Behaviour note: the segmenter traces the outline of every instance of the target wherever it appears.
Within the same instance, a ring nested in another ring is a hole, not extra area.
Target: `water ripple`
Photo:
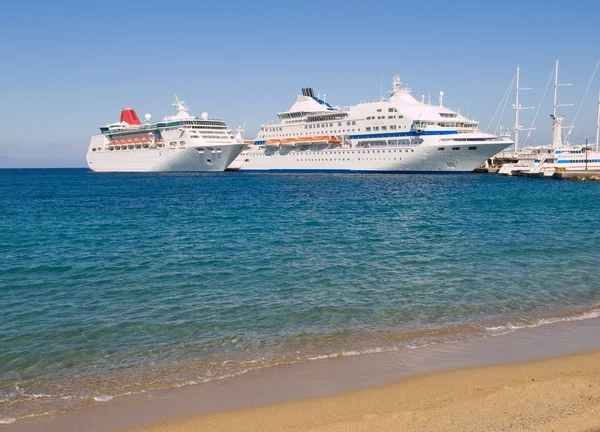
[[[4,317],[0,322],[0,421],[89,404],[129,392],[215,379],[262,367],[314,358],[405,348],[464,338],[478,338],[573,317],[593,318],[600,299],[600,279],[596,263],[600,250],[595,220],[600,211],[600,190],[595,182],[541,182],[485,176],[379,176],[203,174],[94,174],[84,170],[1,170],[0,175],[0,297]]]

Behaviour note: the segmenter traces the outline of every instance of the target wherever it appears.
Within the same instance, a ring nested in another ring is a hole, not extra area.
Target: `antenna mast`
[[[519,123],[519,114],[520,110],[528,109],[532,109],[535,107],[522,107],[519,103],[519,95],[520,91],[531,90],[531,88],[520,88],[520,67],[517,66],[516,71],[516,100],[513,106],[513,110],[515,110],[515,123],[514,130],[515,134],[514,145],[514,153],[516,154],[518,151],[520,131],[531,130],[531,128],[525,129]]]

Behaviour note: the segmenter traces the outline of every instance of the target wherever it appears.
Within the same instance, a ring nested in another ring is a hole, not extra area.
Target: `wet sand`
[[[202,416],[133,430],[137,432],[253,431],[444,431],[600,431],[600,352],[517,365],[477,368],[437,373],[375,388],[350,392],[344,394],[276,404],[263,407]]]
[[[41,417],[20,420],[0,430],[36,432],[68,432],[133,431],[137,432],[238,431],[272,431],[287,430],[302,431],[391,430],[458,431],[481,430],[600,431],[600,318],[559,323],[519,330],[505,335],[476,340],[382,353],[324,359],[254,371],[232,378],[167,390],[155,391],[120,397],[89,407]]]

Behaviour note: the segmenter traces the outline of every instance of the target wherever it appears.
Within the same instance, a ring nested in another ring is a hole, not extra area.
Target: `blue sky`
[[[246,122],[248,138],[254,136],[262,124],[277,119],[277,113],[289,109],[302,87],[311,87],[326,94],[328,102],[341,106],[379,97],[382,78],[384,92],[390,88],[391,76],[397,73],[414,89],[415,97],[430,93],[434,102],[441,89],[445,92],[444,105],[473,115],[485,130],[519,64],[523,86],[534,90],[522,93],[522,106],[538,106],[556,58],[561,60],[561,81],[573,84],[560,90],[560,103],[573,103],[575,107],[561,109],[570,125],[600,56],[600,2],[592,1],[429,1],[425,2],[385,1],[218,2],[196,1],[163,2],[150,1],[54,2],[10,2],[0,17],[0,127],[0,166],[85,166],[85,153],[91,136],[101,125],[118,120],[121,108],[131,104],[141,116],[149,111],[157,119],[172,111],[173,92],[186,101],[194,115],[207,110],[210,116],[222,118],[233,128]],[[599,72],[580,111],[573,137],[595,136]],[[529,144],[545,144],[551,141],[551,87],[541,110]],[[513,112],[508,105],[501,124],[513,126]],[[522,125],[530,125],[534,111],[522,112]]]

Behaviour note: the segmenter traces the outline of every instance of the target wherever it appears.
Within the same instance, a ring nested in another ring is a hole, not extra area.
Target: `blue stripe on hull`
[[[411,137],[431,135],[454,135],[459,133],[456,131],[450,131],[446,130],[442,131],[437,130],[435,131],[423,131],[419,133],[413,132],[395,132],[379,133],[357,134],[349,135],[348,138],[351,139],[388,138],[401,137]]]
[[[240,172],[267,173],[344,173],[351,174],[355,173],[366,174],[468,174],[472,171],[430,171],[408,170],[355,170],[333,169],[268,169],[264,170],[254,169],[240,169]]]

